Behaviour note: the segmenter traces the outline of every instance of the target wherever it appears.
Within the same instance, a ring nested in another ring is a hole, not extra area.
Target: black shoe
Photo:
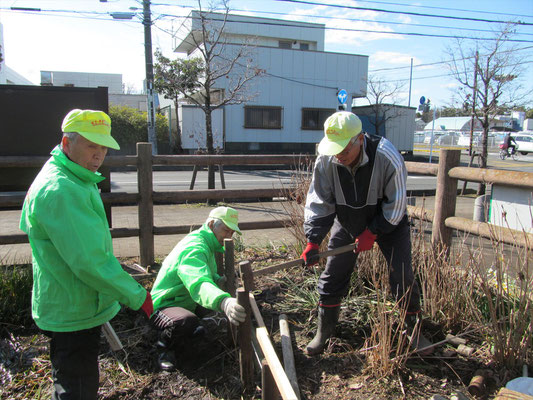
[[[176,368],[176,360],[175,355],[173,350],[167,350],[162,352],[161,352],[158,357],[158,362],[159,368],[163,371],[174,371]]]

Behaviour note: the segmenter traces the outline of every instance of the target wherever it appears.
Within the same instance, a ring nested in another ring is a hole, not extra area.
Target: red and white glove
[[[141,307],[142,311],[144,311],[148,318],[150,318],[153,312],[153,304],[151,296],[149,291],[147,291],[146,297],[144,302]]]
[[[318,253],[319,245],[317,244],[308,242],[306,247],[302,253],[300,258],[301,258],[305,261],[305,266],[311,266],[318,263],[319,259],[318,257]]]
[[[374,243],[377,237],[378,236],[374,234],[367,228],[357,237],[355,241],[356,245],[355,253],[358,253],[372,249]]]

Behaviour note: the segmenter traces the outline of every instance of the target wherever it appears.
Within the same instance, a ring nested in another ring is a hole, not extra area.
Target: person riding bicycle
[[[517,144],[515,140],[511,135],[509,132],[505,137],[504,142],[505,145],[508,152],[509,152],[509,148],[512,151],[508,154],[514,155],[516,152],[516,146]]]

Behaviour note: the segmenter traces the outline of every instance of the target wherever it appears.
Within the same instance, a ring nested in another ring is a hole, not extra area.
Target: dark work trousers
[[[159,339],[165,347],[170,347],[175,348],[180,345],[184,338],[191,337],[196,329],[199,325],[199,317],[202,317],[210,311],[202,307],[198,306],[194,313],[182,307],[170,307],[158,310],[151,316],[151,322],[156,329],[160,331]]]
[[[42,331],[45,335],[51,338],[50,345],[50,356],[52,367],[52,378],[54,386],[54,391],[52,395],[52,400],[93,400],[97,398],[99,382],[98,358],[100,342],[101,325],[85,330],[70,332],[60,332]]]
[[[404,299],[407,303],[407,313],[412,314],[420,312],[420,294],[418,285],[414,278],[411,263],[411,248],[410,229],[407,218],[405,216],[400,223],[392,232],[380,235],[376,241],[387,262],[389,269],[389,280],[392,293],[398,301],[405,295]],[[351,275],[357,263],[357,254],[351,251],[334,256],[328,257],[326,267],[319,279],[318,290],[321,305],[333,305],[340,304],[341,300],[348,292]],[[330,240],[328,246],[329,250],[353,243],[355,239],[336,219],[331,230]]]

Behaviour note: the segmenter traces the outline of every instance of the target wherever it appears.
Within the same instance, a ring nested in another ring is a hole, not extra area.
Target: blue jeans
[[[52,367],[52,376],[54,387],[54,391],[52,395],[52,400],[93,400],[97,399],[99,383],[98,357],[100,345],[100,341],[101,325],[87,330],[68,332],[58,332],[44,331],[45,335],[51,338],[50,345],[50,356]]]

